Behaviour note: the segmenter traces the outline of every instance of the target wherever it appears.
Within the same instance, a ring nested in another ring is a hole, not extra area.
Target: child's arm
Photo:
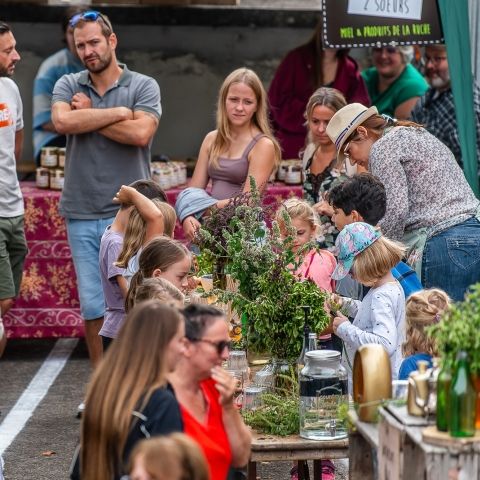
[[[336,317],[333,323],[334,332],[343,340],[356,348],[364,344],[373,343],[383,345],[389,356],[393,355],[397,348],[398,334],[394,314],[394,304],[389,296],[381,294],[374,294],[370,310],[365,314],[369,315],[368,324],[372,326],[372,332],[368,332],[350,323],[343,315]],[[362,320],[356,317],[355,324]]]
[[[116,282],[117,281],[121,294],[124,299],[126,298],[128,291],[128,283],[126,278],[122,275],[117,275],[115,278]]]
[[[121,203],[130,204],[134,205],[145,222],[146,224],[145,244],[154,237],[163,234],[164,230],[164,222],[163,215],[159,210],[153,201],[149,199],[133,188],[128,186],[123,185],[117,193],[114,201]]]

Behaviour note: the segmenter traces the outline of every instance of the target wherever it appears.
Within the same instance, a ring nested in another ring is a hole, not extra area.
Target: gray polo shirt
[[[140,147],[118,143],[96,132],[67,135],[67,149],[65,171],[65,182],[60,205],[60,212],[64,217],[75,219],[95,219],[112,217],[116,212],[119,206],[112,203],[112,199],[120,186],[141,179],[150,178],[150,156],[151,140],[147,147]],[[160,91],[158,84],[153,78],[134,72],[129,71],[126,65],[118,64],[124,69],[118,81],[101,97],[96,91],[86,70],[78,73],[65,75],[58,80],[54,88],[52,102],[64,102],[70,104],[72,98],[75,93],[82,92],[91,98],[92,108],[110,108],[124,106],[134,111],[139,110],[151,113],[160,118],[161,114]]]

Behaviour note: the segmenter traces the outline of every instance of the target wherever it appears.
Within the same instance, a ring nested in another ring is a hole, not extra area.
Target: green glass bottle
[[[437,378],[437,395],[436,418],[437,429],[441,431],[448,431],[449,427],[450,407],[450,390],[452,379],[452,369],[453,357],[448,346],[445,350],[445,356],[442,367]]]
[[[474,436],[475,432],[476,400],[476,392],[471,378],[468,360],[468,355],[465,351],[461,351],[457,354],[455,372],[452,381],[450,391],[450,407],[451,409],[449,430],[452,437],[467,437]]]

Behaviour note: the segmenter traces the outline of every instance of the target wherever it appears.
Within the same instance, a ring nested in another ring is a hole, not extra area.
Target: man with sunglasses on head
[[[128,70],[127,66],[117,62],[116,54],[117,38],[107,17],[99,12],[90,10],[74,15],[70,20],[77,54],[87,70],[66,75],[59,79],[54,88],[52,102],[52,118],[56,131],[67,136],[65,182],[60,205],[60,212],[66,219],[68,237],[76,272],[82,315],[85,320],[85,336],[92,365],[96,366],[102,357],[102,343],[98,334],[103,322],[104,304],[98,261],[100,241],[106,227],[112,223],[118,207],[112,200],[121,184],[129,184],[136,180],[150,177],[149,165],[151,144],[161,116],[160,90],[156,81],[150,77]]]
[[[10,27],[0,20],[0,358],[6,346],[6,336],[1,317],[12,307],[14,299],[19,293],[24,260],[27,253],[27,248],[24,231],[24,204],[16,172],[16,161],[20,159],[23,145],[23,107],[18,87],[11,79],[15,71],[16,63],[21,59],[16,49],[16,42]]]
[[[450,78],[446,47],[443,43],[425,47],[424,59],[425,76],[430,86],[429,90],[419,100],[412,111],[411,119],[415,122],[423,125],[427,130],[441,141],[451,150],[460,166],[463,167],[456,114]],[[474,112],[476,119],[477,143],[477,157],[480,163],[480,87],[474,82],[473,87]]]

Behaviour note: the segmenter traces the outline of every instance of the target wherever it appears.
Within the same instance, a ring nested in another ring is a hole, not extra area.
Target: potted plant
[[[460,351],[465,351],[468,355],[471,371],[476,388],[477,394],[477,413],[476,422],[477,428],[480,428],[480,336],[478,333],[480,330],[480,282],[470,287],[463,301],[454,303],[443,315],[440,321],[428,329],[428,334],[435,338],[443,362],[448,360],[453,365],[455,361],[456,354]]]

